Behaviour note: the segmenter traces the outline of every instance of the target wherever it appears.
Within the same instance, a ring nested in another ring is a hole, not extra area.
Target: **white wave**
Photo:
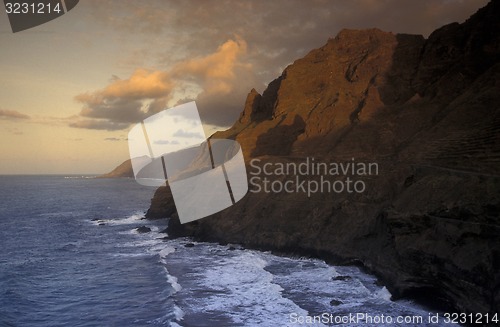
[[[165,269],[167,274],[167,280],[171,285],[175,292],[180,292],[182,289],[181,285],[178,283],[178,279],[174,276],[171,275],[167,272],[169,271]]]
[[[134,214],[126,218],[120,219],[113,219],[107,220],[108,223],[114,225],[124,225],[136,223],[143,219],[143,215],[141,214]]]
[[[143,216],[142,214],[136,213],[126,218],[106,219],[91,220],[93,221],[91,222],[97,225],[103,223],[107,225],[123,225],[134,224],[139,222],[142,220]]]
[[[122,244],[116,244],[117,247],[148,247],[157,245],[162,242],[161,240],[153,239],[144,239],[140,240],[136,240],[131,242],[120,243]]]
[[[164,325],[167,321],[169,324],[169,326],[174,327],[182,327],[184,326],[180,325],[180,321],[182,321],[184,317],[184,313],[178,306],[174,304],[173,306],[173,310],[171,311],[166,312],[164,316],[157,318],[152,321],[151,322],[152,325]],[[174,320],[172,322],[172,312],[174,316]]]
[[[129,229],[131,230],[121,231],[117,233],[120,235],[135,235],[139,234],[134,230],[136,229]]]
[[[290,314],[295,313],[304,316],[308,313],[290,300],[283,297],[281,293],[283,289],[273,282],[273,275],[263,268],[268,264],[259,253],[248,251],[233,257],[224,259],[216,265],[207,268],[203,275],[203,283],[206,288],[214,290],[216,295],[212,295],[202,301],[202,308],[198,308],[198,311],[217,311],[224,312],[232,318],[235,323],[253,326],[262,325],[279,325],[288,320]]]
[[[121,246],[143,247],[140,251],[158,256],[159,261],[165,265],[165,276],[173,290],[172,297],[182,308],[174,304],[174,311],[168,313],[175,316],[175,321],[170,326],[181,326],[181,321],[204,314],[221,315],[230,318],[236,325],[253,326],[290,326],[291,313],[303,318],[321,312],[345,314],[347,312],[367,312],[373,314],[381,313],[393,315],[412,313],[424,315],[425,311],[410,304],[390,301],[391,293],[384,287],[378,286],[376,277],[363,273],[358,267],[333,267],[320,260],[279,257],[271,254],[248,250],[228,251],[228,247],[201,242],[190,248],[183,247],[189,239],[181,239],[164,241],[158,238],[157,231],[143,234],[134,234],[135,241],[126,243]],[[171,275],[167,267],[176,272],[175,267],[183,267],[179,276]],[[310,326],[324,326],[321,324],[306,324]]]
[[[293,259],[273,256],[269,254],[269,260],[271,264],[268,269],[274,273],[274,282],[283,287],[288,297],[300,306],[311,308],[312,307],[319,312],[331,312],[332,308],[331,300],[339,301],[338,305],[344,308],[361,305],[364,298],[371,294],[356,280],[348,277],[344,280],[334,280],[339,274],[335,268],[327,264],[323,261],[312,259]]]
[[[178,322],[182,320],[183,320],[184,314],[184,312],[176,305],[174,305],[174,315],[176,319]]]
[[[140,257],[149,256],[149,254],[147,253],[115,253],[111,255],[114,257]]]
[[[388,291],[386,287],[384,285],[384,287],[375,293],[375,296],[387,301],[391,301],[392,294]]]
[[[162,249],[159,253],[159,255],[163,258],[176,251],[174,247],[170,246],[166,246],[166,247]]]
[[[166,245],[166,241],[161,238],[157,237],[157,235],[153,235],[152,233],[151,237],[158,242],[158,243],[152,246],[148,251],[151,251],[152,253],[156,253],[160,255],[161,257],[161,251],[165,249]],[[173,251],[175,251],[174,247],[173,249],[172,247]],[[166,252],[170,251],[171,250],[167,250]],[[169,252],[172,253],[174,252]]]

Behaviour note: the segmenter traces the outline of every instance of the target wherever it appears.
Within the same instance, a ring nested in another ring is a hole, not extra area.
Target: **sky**
[[[12,33],[6,13],[0,13],[0,174],[101,174],[111,170],[129,157],[127,135],[134,125],[167,108],[191,101],[196,101],[206,136],[232,125],[242,111],[246,96],[253,87],[261,93],[269,82],[279,76],[285,67],[314,49],[323,45],[343,28],[360,29],[376,27],[388,32],[429,35],[436,28],[455,21],[462,22],[486,4],[487,0],[307,0],[183,0],[82,0],[75,8],[59,18],[28,30]],[[172,124],[170,134],[185,132],[182,126]]]

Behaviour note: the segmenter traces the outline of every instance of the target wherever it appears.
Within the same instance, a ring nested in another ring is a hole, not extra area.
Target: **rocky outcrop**
[[[154,197],[151,201],[151,204],[145,215],[147,219],[158,219],[168,217],[170,217],[176,213],[175,205],[172,199],[172,194],[167,182],[167,185],[159,188],[155,193]]]
[[[171,218],[169,236],[191,235],[199,239],[243,244],[248,247],[310,254],[339,262],[361,262],[379,276],[395,297],[406,296],[420,297],[461,312],[500,312],[500,31],[500,1],[493,1],[462,24],[454,23],[438,29],[425,40],[422,36],[387,33],[379,30],[344,30],[320,48],[293,63],[260,95],[254,90],[250,92],[239,120],[229,130],[216,133],[213,137],[237,139],[242,146],[251,176],[262,176],[250,159],[260,159],[259,164],[301,162],[306,158],[313,158],[318,162],[368,162],[378,164],[379,174],[355,176],[367,186],[363,192],[316,192],[308,196],[302,192],[250,192],[234,206],[207,218],[184,225]],[[173,216],[172,199],[166,188],[159,188],[151,204],[156,216]],[[283,180],[291,176],[267,176],[273,180]],[[307,176],[317,181],[321,176]]]
[[[142,234],[151,232],[151,228],[150,228],[146,226],[141,226],[135,229],[137,233]]]

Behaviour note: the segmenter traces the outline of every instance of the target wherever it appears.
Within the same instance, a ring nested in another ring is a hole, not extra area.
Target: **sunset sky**
[[[461,22],[487,3],[487,0],[426,0],[422,1],[378,0],[343,1],[313,0],[199,1],[145,0],[81,0],[77,7],[61,17],[45,24],[22,32],[12,33],[6,13],[0,12],[0,174],[97,174],[107,172],[128,158],[127,133],[134,124],[163,109],[195,99],[208,136],[215,130],[230,126],[242,110],[246,95],[253,88],[260,92],[290,64],[314,48],[320,47],[343,28],[361,29],[375,27],[396,33],[422,34],[426,37],[436,28],[454,21]]]

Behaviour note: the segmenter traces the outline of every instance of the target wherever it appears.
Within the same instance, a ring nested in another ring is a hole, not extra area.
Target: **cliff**
[[[235,205],[215,215],[181,226],[173,213],[171,195],[166,187],[157,189],[148,217],[171,217],[168,234],[175,236],[189,235],[205,240],[241,243],[248,247],[306,253],[340,262],[360,262],[378,275],[395,297],[412,296],[463,312],[500,312],[500,118],[500,1],[492,1],[462,24],[453,23],[436,30],[426,39],[417,35],[394,34],[377,30],[343,30],[335,37],[286,68],[280,77],[270,83],[262,95],[253,90],[249,94],[242,113],[232,128],[212,137],[237,139],[243,148],[249,173],[259,171],[249,162],[258,157],[259,165],[298,162],[312,157],[317,162],[368,162],[378,164],[379,174],[358,177],[367,186],[363,192],[316,192],[308,196],[302,192],[250,192]],[[267,176],[271,179],[283,181],[288,176]],[[250,176],[264,177],[262,172]]]

